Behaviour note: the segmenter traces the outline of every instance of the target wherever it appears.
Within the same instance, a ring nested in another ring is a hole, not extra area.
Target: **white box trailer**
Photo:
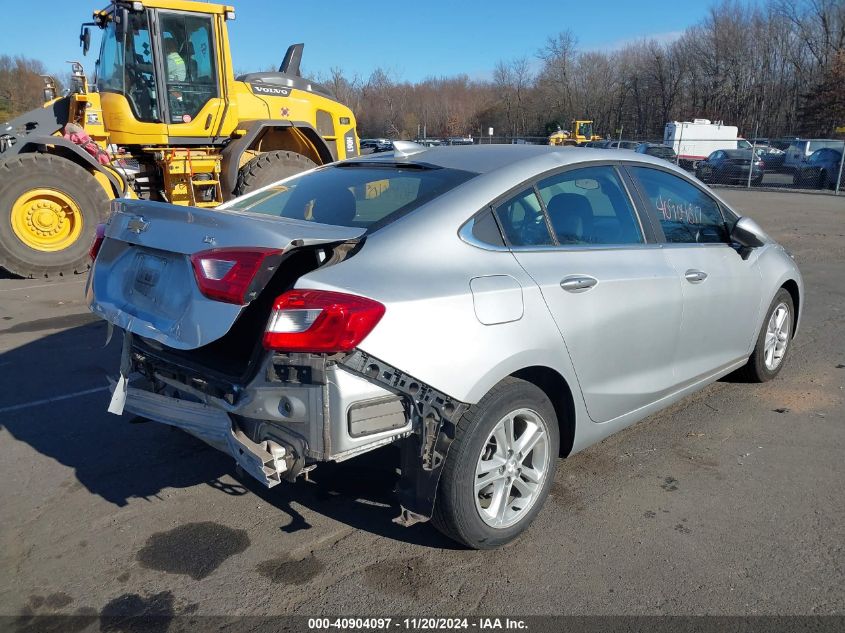
[[[673,148],[681,162],[694,164],[698,161],[706,159],[713,151],[724,149],[742,149],[752,147],[747,141],[739,137],[737,127],[725,125],[721,121],[713,123],[707,119],[696,119],[691,122],[680,122],[674,121],[666,124],[664,132],[664,144]]]

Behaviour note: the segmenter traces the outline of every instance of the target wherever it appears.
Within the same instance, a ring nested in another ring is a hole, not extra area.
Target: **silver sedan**
[[[323,462],[345,460],[392,442],[400,447],[399,524],[408,525],[427,520],[455,540],[474,548],[499,547],[524,531],[544,505],[559,461],[734,371],[755,382],[773,379],[781,369],[800,321],[804,291],[801,276],[790,255],[749,218],[741,218],[703,184],[666,162],[633,152],[520,145],[429,148],[397,142],[393,152],[332,164],[298,175],[212,210],[182,208],[155,202],[120,200],[92,252],[95,259],[86,289],[90,308],[124,332],[123,355],[109,408],[179,427],[233,456],[244,470],[269,487],[292,480]]]

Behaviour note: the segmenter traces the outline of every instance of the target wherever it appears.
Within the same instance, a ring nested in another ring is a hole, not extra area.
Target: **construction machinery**
[[[80,28],[80,43],[86,55],[94,27],[103,31],[94,80],[89,84],[81,64],[73,63],[72,84],[66,96],[56,98],[55,82],[45,77],[45,105],[0,126],[0,266],[20,276],[68,275],[88,269],[87,253],[98,224],[107,217],[111,200],[119,197],[142,198],[200,207],[211,207],[301,171],[360,153],[352,110],[333,99],[327,91],[299,74],[303,44],[290,46],[278,72],[257,72],[234,77],[227,27],[235,17],[234,7],[181,0],[114,0]]]
[[[548,144],[553,146],[578,145],[594,140],[601,140],[602,137],[593,134],[593,120],[573,120],[571,123],[571,131],[565,131],[558,127],[558,130],[549,136],[548,140]]]

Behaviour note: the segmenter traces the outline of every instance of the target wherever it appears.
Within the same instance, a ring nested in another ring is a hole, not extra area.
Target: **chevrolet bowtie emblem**
[[[127,225],[127,229],[132,232],[139,234],[144,231],[146,231],[149,226],[149,222],[145,221],[142,216],[135,216],[128,221]]]

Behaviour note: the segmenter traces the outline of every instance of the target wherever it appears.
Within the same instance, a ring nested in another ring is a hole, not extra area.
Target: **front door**
[[[167,110],[168,135],[172,137],[206,138],[213,135],[218,126],[224,103],[221,99],[217,48],[215,44],[214,16],[181,12],[157,11],[157,16],[163,72],[163,81]]]
[[[684,306],[681,333],[675,363],[677,374],[682,384],[690,383],[749,355],[755,335],[762,296],[762,277],[757,263],[758,251],[752,251],[746,260],[730,244],[728,227],[718,202],[702,189],[678,175],[655,168],[636,167],[629,169],[638,183],[646,205],[664,234],[666,257],[673,267],[682,288]]]

